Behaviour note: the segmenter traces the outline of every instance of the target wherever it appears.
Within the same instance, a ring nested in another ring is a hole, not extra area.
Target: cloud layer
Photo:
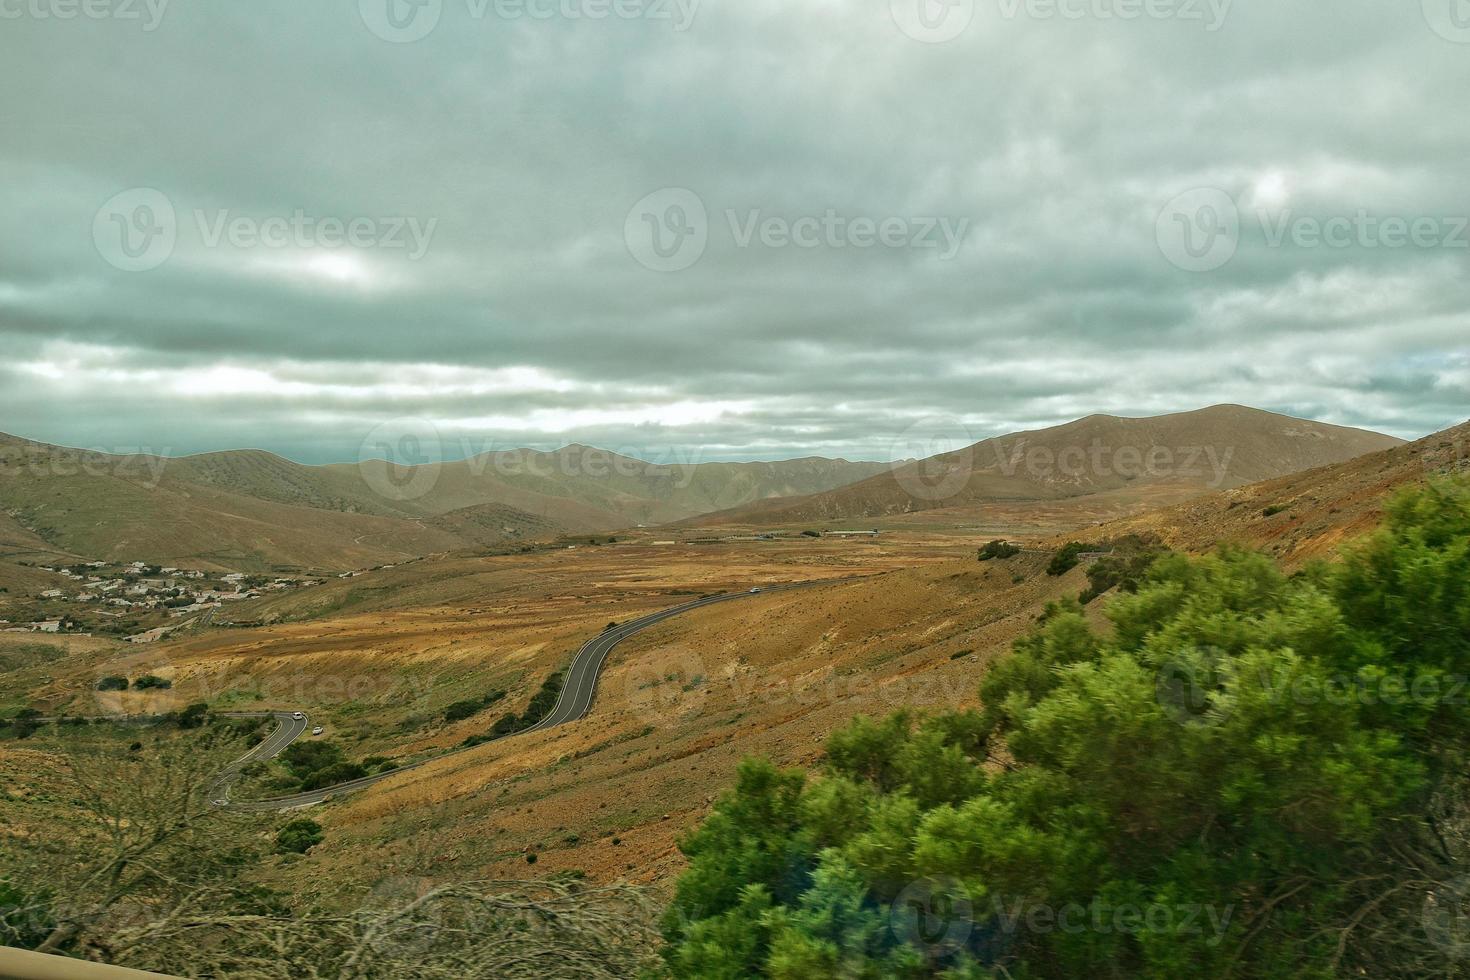
[[[371,0],[318,4],[0,0],[1,144],[0,429],[70,445],[179,452],[257,445],[306,461],[354,459],[367,432],[393,418],[431,419],[449,447],[592,443],[655,457],[696,446],[701,458],[766,458],[813,453],[879,459],[912,455],[915,441],[961,442],[1099,412],[1150,414],[1230,401],[1415,437],[1470,416],[1470,203],[1463,190],[1470,131],[1459,122],[1470,73],[1470,39],[1448,1],[1315,3],[1310,0],[799,0]]]

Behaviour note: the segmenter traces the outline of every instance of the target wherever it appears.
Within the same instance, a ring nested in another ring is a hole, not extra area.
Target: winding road
[[[550,712],[538,724],[506,738],[517,737],[585,718],[593,704],[600,674],[611,651],[624,640],[662,621],[712,605],[763,594],[843,581],[834,579],[794,583],[708,596],[645,616],[606,630],[581,646],[567,670],[559,698]],[[478,746],[458,748],[424,760],[355,780],[288,796],[248,801],[231,801],[228,790],[247,764],[272,759],[299,738],[311,726],[310,718],[302,712],[285,712],[221,713],[227,717],[256,718],[274,717],[279,723],[262,742],[222,772],[211,793],[212,805],[241,811],[262,812],[293,809],[315,805],[342,794],[361,790],[432,762],[466,752]]]

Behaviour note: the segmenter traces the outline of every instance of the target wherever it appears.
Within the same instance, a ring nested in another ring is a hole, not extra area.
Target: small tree
[[[305,818],[291,820],[277,834],[275,840],[277,853],[285,853],[304,854],[324,839],[323,828],[315,821]]]

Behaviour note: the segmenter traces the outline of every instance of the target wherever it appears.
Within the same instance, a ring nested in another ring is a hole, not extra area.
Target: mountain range
[[[660,465],[578,444],[549,453],[523,449],[412,467],[375,460],[310,467],[258,449],[175,457],[109,455],[0,435],[0,548],[10,555],[50,554],[249,570],[287,567],[342,571],[438,552],[679,522],[780,524],[869,518],[982,505],[988,501],[1056,500],[1126,490],[1156,499],[1160,492],[1183,498],[1288,475],[1398,446],[1403,440],[1372,432],[1306,421],[1238,406],[1218,406],[1193,412],[1139,419],[1096,415],[1052,428],[1003,436],[922,460],[889,464],[813,457],[771,462]]]

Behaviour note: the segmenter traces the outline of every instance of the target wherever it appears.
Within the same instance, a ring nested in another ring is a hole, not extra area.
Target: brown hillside
[[[1052,428],[1004,436],[899,467],[847,487],[803,497],[758,503],[702,518],[701,523],[775,524],[884,517],[929,510],[972,507],[998,501],[1045,501],[1124,491],[1155,498],[1160,491],[1183,494],[1230,488],[1335,463],[1401,444],[1401,440],[1377,433],[1287,417],[1240,406],[1225,405],[1184,413],[1139,419],[1097,415]]]
[[[1332,553],[1340,544],[1371,531],[1381,520],[1384,502],[1397,490],[1437,475],[1470,472],[1470,421],[1412,443],[1358,457],[1347,462],[1202,497],[1171,507],[1106,524],[1094,532],[1103,537],[1138,531],[1153,532],[1177,549],[1195,552],[1206,551],[1221,543],[1236,543],[1267,550],[1290,565]]]

